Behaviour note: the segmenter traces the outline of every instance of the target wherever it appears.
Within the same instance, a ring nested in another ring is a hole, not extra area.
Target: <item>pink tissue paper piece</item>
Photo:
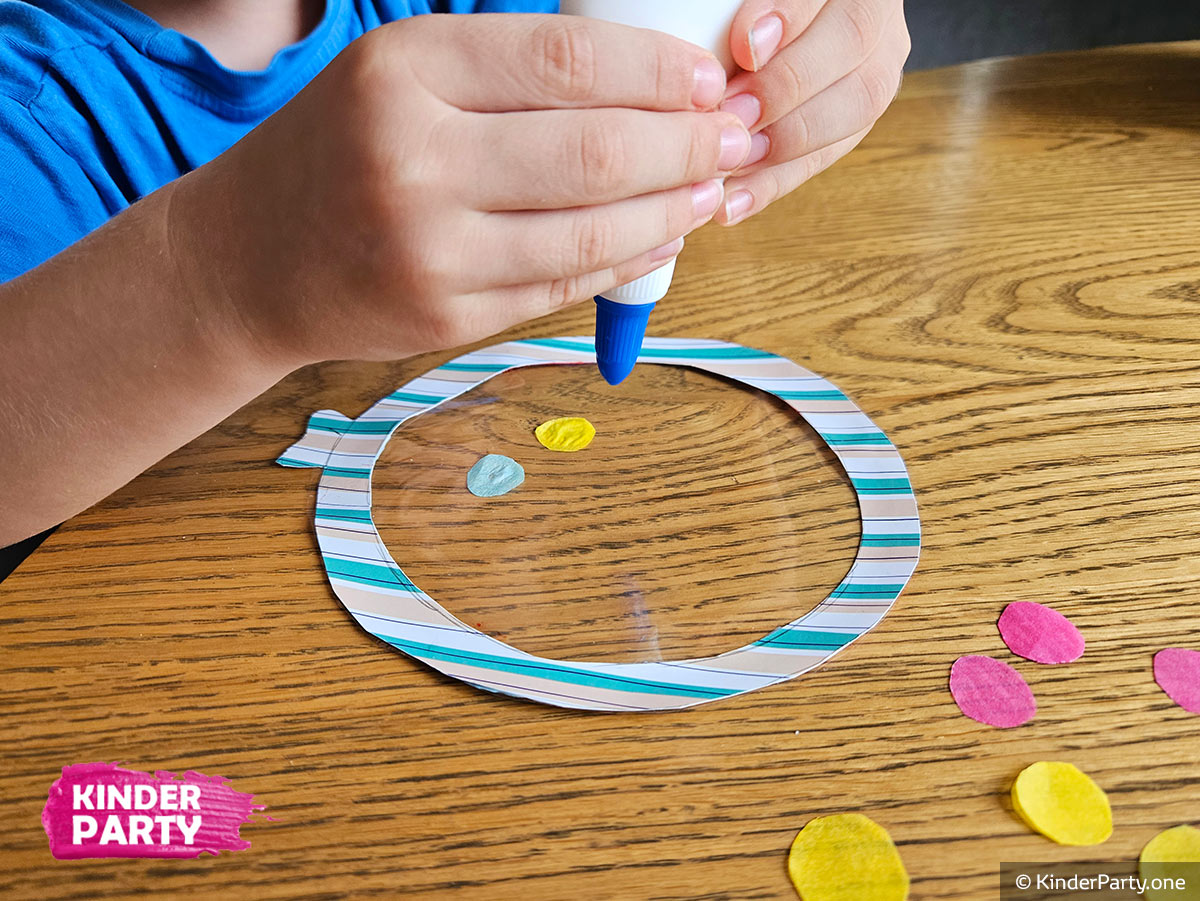
[[[1200,714],[1200,652],[1184,648],[1173,647],[1160,650],[1154,657],[1153,666],[1155,680],[1165,693],[1178,705],[1191,713]]]
[[[997,623],[1003,641],[1013,653],[1038,663],[1047,664],[1059,664],[1072,662],[1083,655],[1085,648],[1085,640],[1077,628],[1064,616],[1056,610],[1035,602],[1013,602],[1006,607]]]
[[[983,723],[1001,728],[1011,728],[1030,721],[1038,710],[1032,692],[1021,675],[1008,664],[985,656],[967,655],[956,660],[950,671],[950,690],[957,705],[964,715]]]
[[[239,828],[264,806],[253,802],[253,796],[230,788],[223,779],[189,771],[179,778],[167,771],[150,773],[126,769],[112,763],[99,762],[63,766],[61,776],[52,783],[41,818],[51,853],[56,859],[111,858],[195,858],[203,854],[245,850],[251,843],[240,837]]]

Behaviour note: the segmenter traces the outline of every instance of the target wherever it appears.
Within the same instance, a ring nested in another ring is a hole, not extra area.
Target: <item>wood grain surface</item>
[[[486,695],[423,668],[359,631],[328,590],[309,523],[317,474],[272,465],[320,407],[354,416],[397,385],[449,358],[448,352],[388,365],[335,363],[303,370],[57,533],[0,587],[0,684],[5,742],[0,767],[0,896],[39,899],[151,897],[546,899],[783,899],[794,897],[783,864],[791,838],[815,814],[865,812],[892,832],[921,899],[996,898],[1000,861],[1130,861],[1159,829],[1200,820],[1200,719],[1173,705],[1152,681],[1151,655],[1163,646],[1200,644],[1200,43],[985,62],[909,76],[899,100],[857,152],[763,215],[731,231],[707,226],[688,243],[672,295],[654,315],[656,334],[722,338],[784,354],[837,382],[888,432],[908,460],[927,535],[921,567],[885,623],[823,668],[791,683],[681,713],[584,715]],[[379,474],[381,529],[398,560],[448,608],[533,651],[614,660],[703,653],[730,646],[812,604],[850,558],[858,529],[844,477],[800,425],[762,396],[672,367],[641,367],[630,385],[612,392],[585,370],[514,373],[452,410],[429,415],[390,443]],[[244,827],[250,850],[192,861],[54,861],[38,817],[61,766],[95,760],[223,775],[265,804],[274,820]],[[1038,759],[1072,760],[1109,792],[1117,828],[1105,846],[1063,849],[1030,832],[1013,815],[1005,794],[1017,771]],[[959,716],[945,687],[951,661],[969,651],[1015,662],[1038,696],[1038,718],[1015,731],[994,730]],[[999,641],[994,620],[1010,600],[1048,601],[1081,626],[1089,648],[1079,663],[1053,668],[1015,661]],[[478,453],[512,452],[531,472],[520,492],[485,503],[464,495],[459,478]],[[584,454],[554,459],[528,436],[542,416],[589,414],[601,433]],[[505,337],[588,333],[586,304]]]

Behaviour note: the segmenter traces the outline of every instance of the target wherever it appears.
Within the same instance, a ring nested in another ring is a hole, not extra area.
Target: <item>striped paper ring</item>
[[[450,614],[409,579],[387,551],[371,516],[371,475],[384,446],[399,426],[509,369],[550,364],[595,364],[594,344],[589,337],[513,341],[461,356],[404,385],[353,420],[329,410],[312,415],[305,436],[276,461],[284,466],[321,468],[314,523],[326,571],[335,594],[362,628],[388,644],[442,672],[485,690],[570,708],[610,711],[679,709],[733,696],[792,679],[824,662],[882,621],[917,565],[920,546],[918,510],[905,465],[887,436],[844,394],[831,383],[787,359],[762,351],[713,340],[647,338],[638,361],[689,367],[728,378],[776,396],[797,412],[826,442],[847,472],[858,500],[862,529],[859,548],[847,575],[820,604],[806,614],[743,647],[711,657],[643,663],[575,662],[535,656],[479,631]]]

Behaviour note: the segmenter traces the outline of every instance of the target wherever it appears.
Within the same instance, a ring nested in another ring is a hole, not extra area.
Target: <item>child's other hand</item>
[[[680,251],[681,237],[712,217],[723,199],[718,177],[738,167],[750,151],[750,135],[734,114],[715,111],[726,85],[718,62],[699,48],[663,35],[596,21],[556,16],[418,16],[383,27],[354,43],[289,104],[224,155],[182,180],[175,233],[203,227],[229,266],[196,264],[196,272],[227,298],[264,351],[296,365],[329,358],[392,358],[468,343],[648,273]]]
[[[734,59],[745,71],[730,80],[723,109],[737,113],[754,134],[752,151],[736,176],[726,181],[726,199],[716,220],[728,226],[757,213],[848,153],[861,140],[894,99],[911,45],[901,0],[746,0],[734,21],[731,38]]]

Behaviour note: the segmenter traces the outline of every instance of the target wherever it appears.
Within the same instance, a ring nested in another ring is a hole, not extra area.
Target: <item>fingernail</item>
[[[730,195],[725,204],[726,225],[733,225],[745,218],[749,214],[754,202],[754,198],[750,192],[743,190],[737,190]]]
[[[770,150],[770,140],[765,133],[760,133],[752,136],[751,141],[751,147],[749,153],[739,168],[745,168],[759,162],[766,157]]]
[[[729,126],[721,131],[720,138],[720,155],[718,161],[718,170],[723,171],[731,171],[737,167],[750,151],[750,136],[745,128]]]
[[[716,60],[709,58],[700,61],[695,67],[692,100],[693,104],[703,109],[713,108],[720,100],[725,90],[726,82],[725,72]]]
[[[748,130],[753,128],[761,118],[762,110],[761,102],[755,95],[747,93],[740,93],[726,100],[720,106],[720,111],[734,113]]]
[[[716,180],[710,180],[693,185],[692,190],[693,213],[696,222],[704,222],[711,218],[720,206],[723,196],[723,183]]]
[[[679,238],[648,253],[650,262],[658,262],[667,260],[676,256],[682,251],[684,244],[684,238]]]
[[[749,40],[754,71],[758,71],[767,63],[778,48],[782,39],[784,27],[782,19],[778,15],[772,14],[759,19],[752,28],[750,32]]]

